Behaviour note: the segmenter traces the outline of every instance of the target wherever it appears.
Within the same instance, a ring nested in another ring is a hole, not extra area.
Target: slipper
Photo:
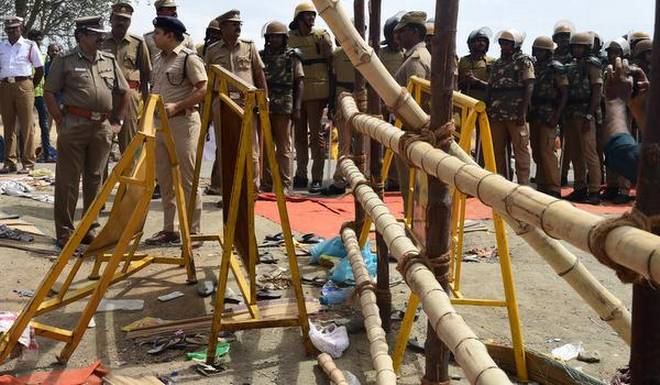
[[[237,295],[236,294],[231,288],[227,287],[225,291],[225,303],[234,304],[238,304],[242,302],[241,297]]]
[[[197,287],[197,292],[199,296],[203,297],[207,297],[211,295],[211,294],[215,292],[217,284],[217,279],[213,278],[214,279],[206,279],[198,282]]]
[[[282,241],[284,240],[284,236],[282,232],[272,235],[266,235],[264,239],[267,241]]]
[[[412,351],[418,353],[422,353],[422,355],[425,351],[424,343],[422,343],[418,341],[417,337],[412,337],[414,338],[409,339],[407,343],[407,348]]]
[[[256,294],[256,298],[259,300],[265,300],[278,299],[282,297],[282,294],[277,291],[273,291],[265,289],[261,289],[263,290],[259,290]]]
[[[327,282],[326,278],[320,276],[316,276],[312,278],[304,276],[303,275],[302,280],[303,284],[308,284],[317,287],[321,287]]]
[[[268,264],[275,264],[279,261],[269,252],[265,252],[267,253],[260,254],[259,257],[259,263]]]
[[[194,370],[200,374],[207,377],[219,374],[223,372],[228,368],[222,363],[210,365],[201,362],[194,365]]]
[[[324,239],[320,237],[313,233],[306,233],[296,239],[299,243],[306,244],[313,244],[320,243],[324,241]]]

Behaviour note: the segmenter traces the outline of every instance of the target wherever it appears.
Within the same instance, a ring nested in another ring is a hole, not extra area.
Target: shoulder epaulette
[[[144,38],[143,37],[132,33],[128,33],[127,35],[128,37],[136,40],[140,42],[144,42]]]

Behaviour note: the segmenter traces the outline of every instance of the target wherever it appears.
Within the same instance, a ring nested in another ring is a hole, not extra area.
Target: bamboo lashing
[[[358,238],[354,230],[347,226],[343,226],[341,233],[342,241],[347,252],[355,280],[356,291],[359,297],[363,316],[364,316],[364,324],[370,347],[370,351],[373,366],[376,371],[376,384],[381,385],[392,385],[396,384],[397,377],[393,367],[393,362],[388,352],[388,347],[385,330],[383,329],[375,292],[375,285],[370,276],[363,259],[359,244]]]
[[[608,257],[613,261],[637,273],[656,284],[660,284],[660,256],[660,237],[634,227],[624,225],[615,228],[605,234],[604,240],[599,239],[595,230],[605,219],[577,208],[570,203],[538,192],[528,186],[521,186],[472,164],[468,164],[456,157],[448,154],[422,141],[411,141],[404,154],[399,147],[399,142],[404,132],[388,123],[368,115],[359,113],[352,98],[346,95],[340,101],[339,108],[347,123],[352,124],[352,128],[377,140],[392,149],[414,166],[456,188],[464,194],[474,196],[499,212],[510,216],[515,219],[539,228],[552,237],[565,240],[584,251],[593,252],[591,245],[601,243]]]
[[[593,252],[592,245],[607,258],[655,283],[660,282],[660,257],[653,257],[660,253],[660,238],[630,226],[620,226],[602,234],[596,231],[597,225],[605,220],[601,217],[579,210],[569,203],[537,192],[528,187],[522,187],[474,166],[468,166],[439,150],[433,151],[431,145],[416,142],[414,150],[402,155],[415,155],[416,159],[408,159],[419,168],[422,158],[427,162],[432,159],[434,170],[429,173],[454,186],[453,177],[470,185],[470,191],[457,187],[473,196],[478,196],[480,200],[502,213],[507,213],[513,218],[540,228],[552,237],[563,239],[583,250]],[[410,96],[406,94],[387,71],[372,50],[353,27],[348,16],[338,0],[312,0],[319,13],[328,25],[354,65],[384,100],[413,131],[418,131],[428,125],[429,117]],[[398,142],[403,133],[385,130],[371,129],[371,136],[399,153]],[[371,120],[374,126],[385,123],[375,118],[362,116],[359,120],[363,123]],[[452,142],[450,152],[462,151],[457,144]],[[440,173],[435,170],[443,161],[449,168],[442,164]],[[477,190],[484,191],[484,196],[480,198]],[[430,151],[433,156],[423,156]],[[351,118],[351,113],[344,116]]]
[[[535,227],[515,220],[508,215],[500,213],[502,217],[514,231],[518,235],[548,263],[558,275],[571,286],[574,290],[599,316],[605,322],[629,345],[631,340],[631,314],[621,301],[605,288],[586,268],[583,263],[560,242],[550,237]],[[458,146],[458,151],[450,151],[455,156],[468,164],[476,165],[473,159]]]
[[[329,378],[331,382],[337,385],[349,385],[343,373],[335,364],[333,359],[328,353],[322,353],[317,357],[317,361],[319,365]]]
[[[350,185],[357,201],[361,204],[374,223],[377,231],[382,234],[390,252],[404,267],[402,274],[410,288],[420,299],[424,311],[438,336],[449,348],[471,384],[483,385],[492,384],[512,384],[507,376],[490,357],[485,346],[453,308],[449,298],[435,278],[434,274],[418,259],[421,255],[420,251],[407,236],[403,227],[390,212],[383,202],[368,184],[366,179],[350,159],[342,158],[339,165],[342,174]]]

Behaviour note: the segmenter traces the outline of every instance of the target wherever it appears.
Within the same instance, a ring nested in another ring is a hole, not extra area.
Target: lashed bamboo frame
[[[370,352],[373,366],[376,371],[376,384],[381,385],[395,385],[397,377],[393,366],[393,362],[388,352],[388,347],[385,330],[383,329],[375,292],[375,283],[372,281],[362,256],[361,249],[358,238],[355,231],[349,227],[343,227],[341,234],[341,238],[347,253],[355,279],[356,288],[365,288],[358,290],[362,313],[364,317],[364,324],[370,347]]]
[[[507,376],[490,357],[484,345],[454,309],[449,298],[432,273],[423,263],[412,262],[403,274],[412,292],[419,296],[424,311],[438,336],[454,354],[456,360],[463,370],[470,383],[479,385],[494,384],[512,384]],[[404,228],[390,212],[383,202],[368,184],[366,179],[350,159],[342,158],[339,165],[341,172],[353,189],[355,198],[360,203],[374,223],[378,232],[382,234],[390,252],[398,261],[420,255],[420,251],[407,236]]]

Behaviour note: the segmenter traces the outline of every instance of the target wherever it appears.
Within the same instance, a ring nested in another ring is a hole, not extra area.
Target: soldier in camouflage
[[[574,34],[570,39],[571,52],[574,57],[574,61],[566,67],[569,81],[568,101],[565,112],[565,129],[566,141],[574,168],[574,191],[567,196],[568,200],[596,205],[600,203],[601,166],[596,147],[596,115],[600,102],[603,79],[600,61],[596,57],[589,54],[593,43],[592,37],[587,32]],[[587,186],[587,171],[589,182]]]
[[[265,40],[265,49],[259,53],[266,68],[264,68],[270,96],[269,109],[271,126],[276,149],[276,157],[285,190],[290,190],[292,181],[291,175],[292,169],[292,143],[291,126],[292,120],[300,119],[302,100],[304,75],[300,50],[287,48],[288,31],[286,25],[275,20],[266,25],[264,36]],[[262,191],[272,191],[272,178],[270,167],[266,167],[262,184]]]
[[[557,46],[552,57],[564,65],[570,64],[572,62],[573,58],[570,51],[570,39],[575,30],[575,28],[572,22],[565,20],[560,20],[555,24],[552,38]],[[563,122],[560,122],[560,136],[562,143],[562,152],[560,169],[561,173],[561,186],[567,185],[567,177],[570,166],[570,158],[569,149],[565,144],[565,139]]]
[[[515,157],[516,173],[518,184],[525,185],[529,184],[530,162],[529,137],[529,129],[526,121],[528,108],[530,103],[534,85],[534,70],[533,59],[521,52],[523,37],[521,33],[515,30],[505,30],[498,33],[498,39],[501,49],[501,57],[492,63],[490,73],[488,91],[488,113],[491,125],[496,164],[498,173],[507,176],[506,157],[507,140],[511,141]]]
[[[554,44],[551,38],[546,36],[537,37],[532,46],[532,53],[536,60],[535,67],[535,74],[536,78],[532,98],[529,118],[532,155],[537,166],[536,177],[537,190],[556,197],[560,199],[560,175],[558,154],[555,149],[555,141],[558,135],[558,125],[567,100],[568,79],[566,75],[564,66],[558,61],[553,59]]]
[[[647,76],[650,77],[651,63],[653,44],[651,40],[642,40],[636,44],[635,49],[633,53],[633,63],[642,69]]]

